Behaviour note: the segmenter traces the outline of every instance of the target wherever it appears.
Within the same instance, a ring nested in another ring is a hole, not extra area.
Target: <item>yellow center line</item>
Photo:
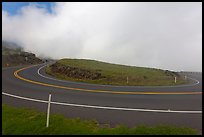
[[[30,83],[41,85],[45,86],[58,88],[72,90],[82,91],[91,92],[109,93],[116,94],[202,94],[202,92],[128,92],[118,91],[98,90],[83,89],[79,88],[74,88],[62,86],[50,84],[40,82],[27,79],[22,77],[18,75],[19,72],[29,68],[33,67],[33,65],[31,66],[25,67],[17,70],[17,71],[14,72],[14,76],[17,78]]]

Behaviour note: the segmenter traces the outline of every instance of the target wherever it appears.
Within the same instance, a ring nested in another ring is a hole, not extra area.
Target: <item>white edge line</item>
[[[168,86],[121,86],[107,85],[98,85],[97,83],[97,86],[101,86],[116,87],[128,87],[143,88],[161,88],[172,87],[170,88],[177,87],[183,87],[190,86],[194,86],[200,83],[199,82],[199,81],[195,79],[188,77],[186,77],[192,80],[196,81],[196,83],[187,85],[182,85]],[[47,66],[47,64],[39,68],[37,72],[39,76],[40,75],[42,77],[53,80],[58,81],[64,82],[67,83],[65,82],[69,83],[73,83],[83,85],[88,85],[84,83],[79,83],[75,82],[62,80],[49,77],[45,76],[40,73],[40,70],[46,66]],[[96,86],[95,85],[87,83],[90,85]]]
[[[48,101],[41,100],[35,99],[24,97],[19,96],[7,93],[3,92],[2,93],[2,94],[8,96],[21,99],[26,100],[37,102],[44,103],[48,103]]]
[[[103,106],[95,106],[91,105],[75,104],[67,103],[55,102],[51,102],[51,104],[61,105],[70,106],[77,107],[92,108],[102,109],[117,110],[132,111],[148,112],[155,112],[170,113],[187,113],[202,114],[202,111],[176,111],[168,109],[169,110],[164,110],[148,109],[144,109],[128,108],[113,107],[109,106],[111,107]],[[8,96],[21,99],[26,100],[37,102],[44,103],[48,103],[48,101],[36,99],[24,97],[19,96],[3,92],[2,93],[2,94]]]

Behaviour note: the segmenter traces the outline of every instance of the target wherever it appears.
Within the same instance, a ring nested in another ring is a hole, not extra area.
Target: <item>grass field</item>
[[[97,72],[102,73],[100,74],[106,78],[104,78],[99,79],[95,80],[85,79],[79,79],[71,77],[68,77],[60,73],[52,72],[50,66],[46,67],[46,73],[51,75],[59,79],[74,81],[84,82],[98,84],[117,85],[121,85],[142,86],[157,86],[174,85],[183,84],[188,82],[184,80],[184,78],[180,76],[175,72],[168,71],[159,69],[130,66],[106,63],[93,60],[77,59],[62,59],[56,62],[59,64],[65,66],[75,67],[83,69],[89,70],[92,72]],[[175,84],[174,79],[175,75],[177,77],[177,81]],[[128,78],[128,83],[127,80],[127,76]]]
[[[39,112],[35,110],[28,109],[22,108],[16,108],[3,104],[2,107],[2,134],[5,135],[66,135],[121,135],[195,135],[199,133],[194,129],[189,128],[185,127],[178,127],[167,125],[160,125],[152,127],[141,125],[136,127],[130,128],[123,125],[119,125],[111,129],[109,126],[101,126],[97,121],[93,120],[81,120],[78,118],[73,119],[69,118],[66,118],[61,115],[55,114],[50,115],[50,124],[48,128],[46,128],[46,113]]]

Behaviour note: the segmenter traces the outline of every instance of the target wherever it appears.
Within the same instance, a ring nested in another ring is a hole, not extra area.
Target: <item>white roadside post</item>
[[[127,77],[127,85],[128,83],[128,75]]]
[[[175,78],[175,84],[176,82],[176,76]]]
[[[49,127],[49,121],[50,109],[51,96],[51,94],[49,94],[48,109],[47,110],[47,118],[46,127]]]
[[[184,78],[185,78],[186,81],[187,78],[186,74]]]

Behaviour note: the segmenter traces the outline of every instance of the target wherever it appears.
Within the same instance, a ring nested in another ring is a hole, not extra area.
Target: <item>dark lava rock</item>
[[[105,78],[105,77],[101,75],[101,73],[88,70],[75,67],[67,66],[63,65],[59,63],[55,63],[55,64],[50,65],[51,70],[53,73],[57,73],[65,75],[68,77],[70,77],[80,79],[85,79],[96,80],[101,78]]]

